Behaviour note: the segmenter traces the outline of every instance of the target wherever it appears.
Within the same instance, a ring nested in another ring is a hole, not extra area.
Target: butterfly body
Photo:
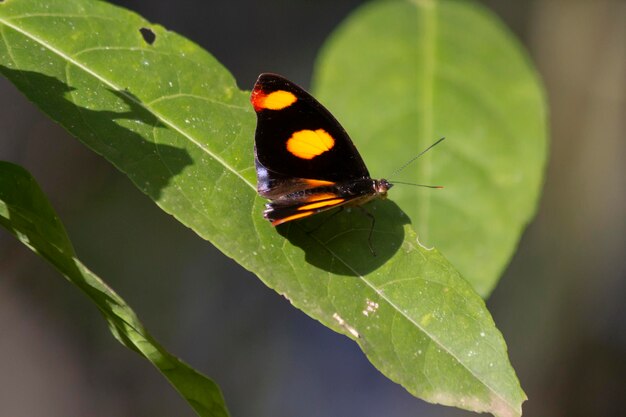
[[[255,163],[258,182],[257,188],[259,195],[270,200],[263,215],[275,226],[338,207],[349,206],[359,206],[375,198],[385,198],[392,184],[384,179],[372,179],[362,159],[348,135],[336,119],[314,98],[301,88],[284,78],[274,74],[260,74],[251,95],[251,102],[256,112],[258,121],[255,138]]]

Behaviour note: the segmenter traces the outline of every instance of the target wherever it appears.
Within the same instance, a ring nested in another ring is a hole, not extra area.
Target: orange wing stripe
[[[304,179],[304,183],[310,187],[311,188],[321,187],[326,186],[331,186],[335,184],[334,182],[321,180],[309,179]]]
[[[301,218],[309,216],[315,213],[314,211],[309,211],[307,212],[299,213],[280,219],[279,219],[272,221],[272,226],[277,226],[283,223]]]
[[[345,201],[345,199],[343,198],[337,198],[335,199],[327,200],[314,203],[302,206],[297,209],[300,210],[309,210],[316,209],[329,206],[333,206],[341,203]]]
[[[313,202],[322,200],[326,200],[330,199],[337,198],[337,194],[331,193],[320,193],[316,194],[313,194],[309,196],[306,197],[305,202]]]

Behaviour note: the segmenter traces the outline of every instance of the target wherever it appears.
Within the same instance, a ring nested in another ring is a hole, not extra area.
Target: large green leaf
[[[400,185],[391,190],[391,197],[409,217],[422,243],[440,249],[480,294],[486,297],[492,290],[512,255],[524,228],[534,214],[542,182],[547,150],[546,113],[542,87],[522,48],[496,18],[479,6],[468,1],[375,1],[357,11],[334,33],[318,61],[315,86],[318,97],[329,106],[364,151],[379,157],[365,159],[374,175],[389,175],[412,155],[444,136],[447,140],[392,179],[445,186],[444,190],[436,191]]]
[[[415,395],[430,401],[506,416],[520,414],[524,396],[506,355],[506,345],[479,296],[437,251],[421,247],[403,212],[390,200],[369,205],[377,220],[372,242],[379,256],[371,256],[367,243],[370,221],[359,212],[342,213],[312,232],[321,219],[290,223],[275,229],[261,217],[264,201],[256,195],[252,152],[255,119],[246,93],[238,90],[232,77],[213,57],[189,41],[120,8],[89,0],[10,0],[0,4],[0,70],[38,106],[86,144],[112,162],[163,209],[207,239],[309,315],[357,342],[375,366]],[[156,36],[154,42],[145,42],[138,29],[150,28]]]
[[[225,417],[229,415],[219,387],[211,380],[196,371],[169,353],[153,339],[124,300],[78,260],[63,226],[43,193],[31,175],[21,167],[0,160],[0,224],[32,250],[51,263],[71,282],[87,295],[101,312],[108,323],[110,330],[122,344],[146,358],[162,373],[195,410],[200,417]]]

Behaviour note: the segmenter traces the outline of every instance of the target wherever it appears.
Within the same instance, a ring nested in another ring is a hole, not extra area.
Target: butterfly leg
[[[373,248],[372,241],[372,236],[375,224],[375,216],[362,206],[360,205],[355,206],[358,207],[361,211],[363,213],[368,217],[370,218],[371,222],[371,226],[368,237],[368,245],[371,252],[373,256],[377,256],[376,253]]]

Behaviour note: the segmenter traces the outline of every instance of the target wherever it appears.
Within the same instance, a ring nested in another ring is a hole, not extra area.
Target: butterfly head
[[[383,198],[386,198],[387,194],[387,191],[394,185],[385,179],[381,179],[379,180],[375,180],[375,185],[374,183],[375,190],[378,195]]]

